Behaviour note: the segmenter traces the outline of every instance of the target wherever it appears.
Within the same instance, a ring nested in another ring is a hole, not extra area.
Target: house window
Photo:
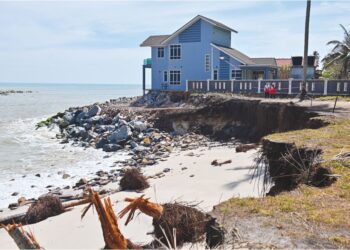
[[[346,81],[344,84],[344,92],[347,92],[348,88],[348,83]]]
[[[181,59],[181,45],[170,45],[170,59]]]
[[[164,48],[158,48],[157,52],[158,56],[158,58],[164,58]]]
[[[165,71],[163,73],[163,81],[166,82],[168,81],[168,73],[169,72]]]
[[[242,79],[242,70],[232,70],[231,73],[231,79],[240,80]]]
[[[213,80],[218,80],[218,70],[214,70],[213,73]]]
[[[180,71],[175,70],[171,70],[170,73],[170,84],[179,85],[181,83],[180,76]]]
[[[207,54],[205,56],[205,72],[209,72],[210,70],[210,56],[211,55]]]

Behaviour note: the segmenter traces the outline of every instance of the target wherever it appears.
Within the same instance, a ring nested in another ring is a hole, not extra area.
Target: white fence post
[[[324,82],[324,93],[322,94],[327,95],[328,83],[328,79],[325,79]]]
[[[261,79],[259,79],[258,82],[258,92],[260,95],[261,91]]]
[[[209,89],[209,84],[210,80],[207,80],[207,92],[209,92],[210,88]]]
[[[233,92],[233,84],[234,80],[231,80],[231,92]]]
[[[186,80],[186,92],[188,92],[188,80]]]
[[[288,94],[291,95],[292,93],[292,80],[294,79],[290,78],[289,79],[289,83],[288,90]]]

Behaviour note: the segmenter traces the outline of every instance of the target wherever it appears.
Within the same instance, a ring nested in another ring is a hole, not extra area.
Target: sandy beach
[[[194,204],[198,204],[198,208],[208,212],[217,204],[232,197],[259,197],[258,182],[251,179],[253,160],[257,150],[251,150],[245,153],[236,153],[234,147],[222,146],[209,148],[203,147],[194,150],[180,151],[173,152],[167,160],[153,166],[144,167],[143,171],[146,176],[154,176],[163,172],[165,177],[149,179],[151,186],[143,192],[145,196],[158,203],[173,202],[182,202]],[[79,219],[84,205],[73,208],[72,210],[58,216],[49,218],[41,222],[24,227],[32,231],[41,245],[47,249],[69,248],[74,249],[98,249],[104,246],[103,236],[97,214],[90,209],[83,220]],[[146,243],[152,241],[152,236],[146,233],[153,231],[152,218],[140,213],[126,228],[124,224],[124,217],[119,224],[120,228],[125,237],[137,243]],[[110,196],[113,202],[115,213],[120,212],[127,204],[122,200],[126,197],[138,197],[142,193],[131,192],[119,192]],[[16,248],[15,244],[8,234],[1,228],[0,233],[0,245],[1,249]],[[215,159],[219,161],[231,160],[231,163],[220,166],[212,166],[211,162]],[[110,185],[116,187],[116,183]]]

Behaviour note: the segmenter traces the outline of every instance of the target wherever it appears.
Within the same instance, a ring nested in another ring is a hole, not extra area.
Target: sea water
[[[36,124],[52,115],[72,107],[81,106],[110,100],[125,96],[136,96],[142,93],[141,84],[26,84],[0,83],[0,90],[28,90],[32,93],[14,94],[0,97],[0,208],[7,207],[9,203],[14,202],[20,197],[33,198],[47,192],[46,186],[63,187],[67,185],[71,186],[82,177],[88,177],[100,170],[107,170],[117,159],[125,159],[126,155],[118,152],[108,154],[102,151],[91,148],[85,149],[81,147],[75,147],[70,144],[60,144],[55,136],[58,132],[58,128],[41,128],[36,130]],[[71,177],[63,180],[61,172],[68,173]],[[19,192],[18,196],[11,196],[15,192]],[[35,176],[40,173],[40,177]]]

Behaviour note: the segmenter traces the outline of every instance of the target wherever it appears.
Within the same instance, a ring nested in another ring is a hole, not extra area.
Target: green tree
[[[324,67],[327,71],[328,70],[335,67],[340,69],[338,76],[338,78],[342,78],[346,79],[349,78],[350,70],[350,34],[344,26],[340,24],[340,25],[344,32],[344,37],[343,41],[333,40],[328,42],[327,45],[334,45],[334,46],[330,53],[323,58]]]

